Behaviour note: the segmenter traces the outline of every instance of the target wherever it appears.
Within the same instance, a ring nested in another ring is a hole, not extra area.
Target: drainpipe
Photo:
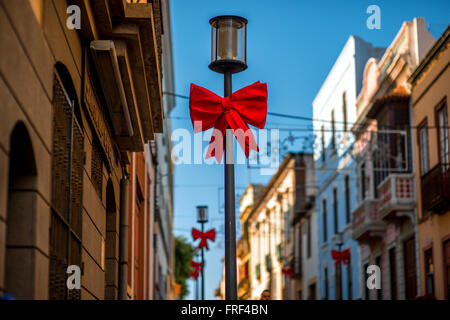
[[[119,300],[128,300],[127,290],[128,252],[128,228],[129,206],[129,179],[124,169],[124,174],[120,184],[120,221],[119,244]]]

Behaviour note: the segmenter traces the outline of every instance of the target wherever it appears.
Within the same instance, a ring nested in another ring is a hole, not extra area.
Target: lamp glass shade
[[[202,223],[204,223],[208,221],[208,207],[206,206],[197,206],[197,222]]]
[[[234,73],[242,71],[247,68],[246,61],[246,30],[247,20],[241,17],[233,16],[221,16],[210,19],[211,29],[211,63],[209,67],[216,72],[223,73],[228,71]]]

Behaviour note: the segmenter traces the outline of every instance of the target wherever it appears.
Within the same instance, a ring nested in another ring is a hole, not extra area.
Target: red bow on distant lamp
[[[202,267],[202,263],[197,262],[193,261],[191,261],[191,265],[194,269],[195,272],[200,273],[201,273]]]
[[[293,273],[293,268],[291,267],[286,267],[282,269],[282,272],[285,276],[290,277]]]
[[[199,272],[197,271],[193,271],[189,273],[189,276],[194,279],[197,280],[198,276],[199,276]]]
[[[344,251],[331,250],[331,255],[332,257],[335,261],[335,265],[339,265],[341,261],[346,265],[347,264],[349,259],[350,259],[350,250],[348,249],[342,250]]]
[[[195,133],[207,130],[213,127],[215,128],[211,139],[206,158],[214,156],[220,164],[224,149],[225,135],[227,127],[232,129],[247,158],[249,157],[250,149],[260,151],[248,124],[263,130],[265,125],[267,112],[267,84],[258,81],[231,94],[231,96],[222,98],[209,90],[191,83],[189,107],[191,119]],[[197,121],[202,121],[200,126],[196,125]]]
[[[192,235],[194,240],[196,240],[200,238],[201,240],[197,248],[200,249],[205,246],[207,250],[209,250],[207,242],[207,238],[208,239],[214,242],[215,240],[215,229],[212,229],[206,232],[201,232],[201,231],[194,228],[192,228]]]

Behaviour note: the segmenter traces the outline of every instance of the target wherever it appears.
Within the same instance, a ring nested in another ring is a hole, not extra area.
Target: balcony
[[[294,257],[291,262],[291,266],[293,271],[292,276],[294,278],[300,278],[302,275],[302,262],[301,258],[297,257]]]
[[[378,201],[371,199],[365,199],[353,213],[353,231],[352,235],[353,239],[359,242],[364,243],[369,242],[375,238],[383,237],[385,230],[385,224],[377,218]]]
[[[421,177],[421,185],[422,205],[423,211],[430,211],[439,213],[450,206],[450,164],[438,164]]]
[[[378,203],[378,217],[383,220],[390,222],[400,222],[409,216],[404,213],[412,213],[415,205],[414,192],[414,175],[409,173],[407,174],[390,174],[378,187],[379,202]]]

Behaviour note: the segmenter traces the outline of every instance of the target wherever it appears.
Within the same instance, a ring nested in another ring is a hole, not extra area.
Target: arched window
[[[76,265],[81,268],[82,201],[83,161],[83,135],[79,122],[81,115],[73,84],[67,70],[62,64],[57,63],[53,91],[53,135],[51,208],[50,247],[49,299],[81,299],[80,289],[68,290],[66,284],[67,276],[66,272],[69,265]]]
[[[37,173],[35,159],[31,141],[27,130],[24,124],[20,122],[15,127],[11,135],[10,144],[8,197],[7,204],[6,239],[5,274],[4,273],[5,292],[18,299],[33,299],[34,295],[36,255],[40,254],[36,248],[34,241],[36,222],[35,224],[37,200],[36,183]]]

